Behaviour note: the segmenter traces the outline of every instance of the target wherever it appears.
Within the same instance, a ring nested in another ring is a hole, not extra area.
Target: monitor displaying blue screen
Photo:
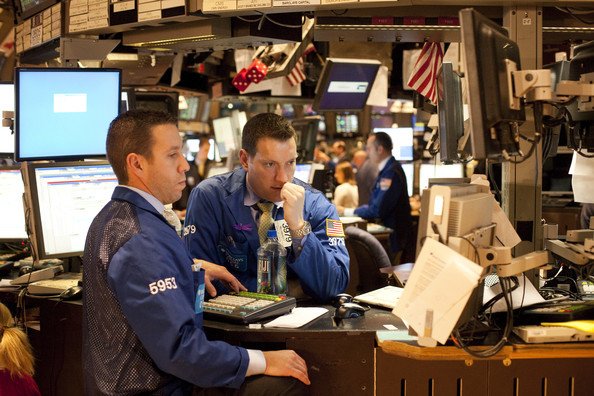
[[[16,148],[15,157],[18,161],[44,159],[80,159],[105,156],[105,141],[110,122],[119,114],[121,95],[121,71],[114,69],[79,69],[17,68],[15,81],[16,87]]]
[[[14,85],[9,83],[0,83],[0,114],[4,111],[14,111]],[[0,125],[0,154],[11,154],[11,157],[14,152],[14,135],[9,127],[4,127]]]
[[[375,128],[373,133],[380,132],[384,132],[388,134],[392,140],[393,146],[392,155],[399,161],[413,161],[413,128]]]
[[[117,179],[110,165],[105,161],[88,161],[90,162],[40,163],[28,163],[28,193],[31,198],[32,214],[34,225],[34,242],[37,249],[38,259],[81,255],[83,251],[87,233],[93,219],[111,198],[113,192],[118,183]]]
[[[381,61],[365,59],[351,59],[329,58],[328,57],[317,86],[313,105],[313,109],[317,111],[359,111],[364,108],[370,93],[381,63]]]

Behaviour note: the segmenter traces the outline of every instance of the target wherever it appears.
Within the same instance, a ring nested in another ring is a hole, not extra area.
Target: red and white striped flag
[[[437,80],[440,73],[443,57],[443,49],[441,43],[425,42],[409,78],[408,85],[435,104],[437,104],[438,92],[438,85]]]
[[[301,56],[297,61],[294,68],[291,71],[286,77],[289,82],[291,86],[295,86],[305,80],[306,76],[304,72],[304,57],[311,52],[315,51],[315,47],[311,42],[305,49]]]

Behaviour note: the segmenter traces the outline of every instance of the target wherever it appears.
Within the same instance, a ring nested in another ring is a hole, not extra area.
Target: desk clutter
[[[296,302],[295,298],[291,297],[242,291],[238,293],[232,293],[221,295],[204,302],[204,315],[205,319],[210,319],[247,324],[256,322],[264,319],[289,313],[292,309],[296,307]]]

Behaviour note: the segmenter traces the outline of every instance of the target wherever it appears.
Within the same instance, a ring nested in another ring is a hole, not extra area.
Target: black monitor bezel
[[[15,12],[18,22],[22,22],[27,19],[51,7],[56,4],[60,3],[60,0],[42,0],[37,4],[28,9],[24,10],[22,4],[20,0],[14,0]]]
[[[14,129],[15,135],[15,150],[14,157],[16,162],[43,160],[70,161],[89,159],[97,159],[106,158],[106,152],[77,155],[63,155],[41,156],[22,156],[20,152],[20,139],[19,141],[20,131],[19,123],[20,117],[20,97],[19,93],[20,79],[21,72],[40,72],[45,73],[56,72],[75,73],[96,72],[117,73],[119,82],[118,85],[118,93],[117,97],[118,103],[118,115],[120,114],[122,85],[122,73],[121,69],[109,68],[41,68],[19,67],[15,69],[14,81],[15,91],[15,125]]]
[[[320,116],[311,116],[307,117],[294,119],[290,122],[296,133],[296,141],[298,156],[298,160],[301,164],[309,161],[313,161],[315,148],[317,141],[317,136],[319,132],[319,127],[322,117]],[[304,137],[301,128],[298,132],[295,126],[303,125],[307,126],[306,136]]]
[[[42,228],[40,208],[38,198],[38,188],[35,173],[36,169],[55,168],[60,168],[72,166],[81,166],[85,165],[92,166],[111,165],[107,160],[95,160],[93,161],[79,161],[57,162],[26,162],[21,165],[27,167],[28,180],[25,184],[25,193],[30,198],[28,203],[29,207],[24,209],[28,210],[27,227],[29,231],[29,237],[34,248],[35,259],[45,259],[82,256],[85,251],[51,254],[46,254]],[[33,228],[30,223],[31,218],[33,222]]]
[[[452,63],[444,62],[441,69],[441,73],[439,77],[443,89],[443,93],[438,99],[438,130],[440,142],[440,161],[447,164],[460,161],[460,157],[458,154],[458,140],[464,136],[464,113],[463,106],[461,77],[454,71]]]

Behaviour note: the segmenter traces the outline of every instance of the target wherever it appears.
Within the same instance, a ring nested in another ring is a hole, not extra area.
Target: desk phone
[[[282,315],[288,313],[296,306],[296,298],[283,296],[242,291],[238,293],[232,293],[221,295],[204,302],[203,309],[205,319],[211,319],[246,324],[256,322],[269,317]]]

